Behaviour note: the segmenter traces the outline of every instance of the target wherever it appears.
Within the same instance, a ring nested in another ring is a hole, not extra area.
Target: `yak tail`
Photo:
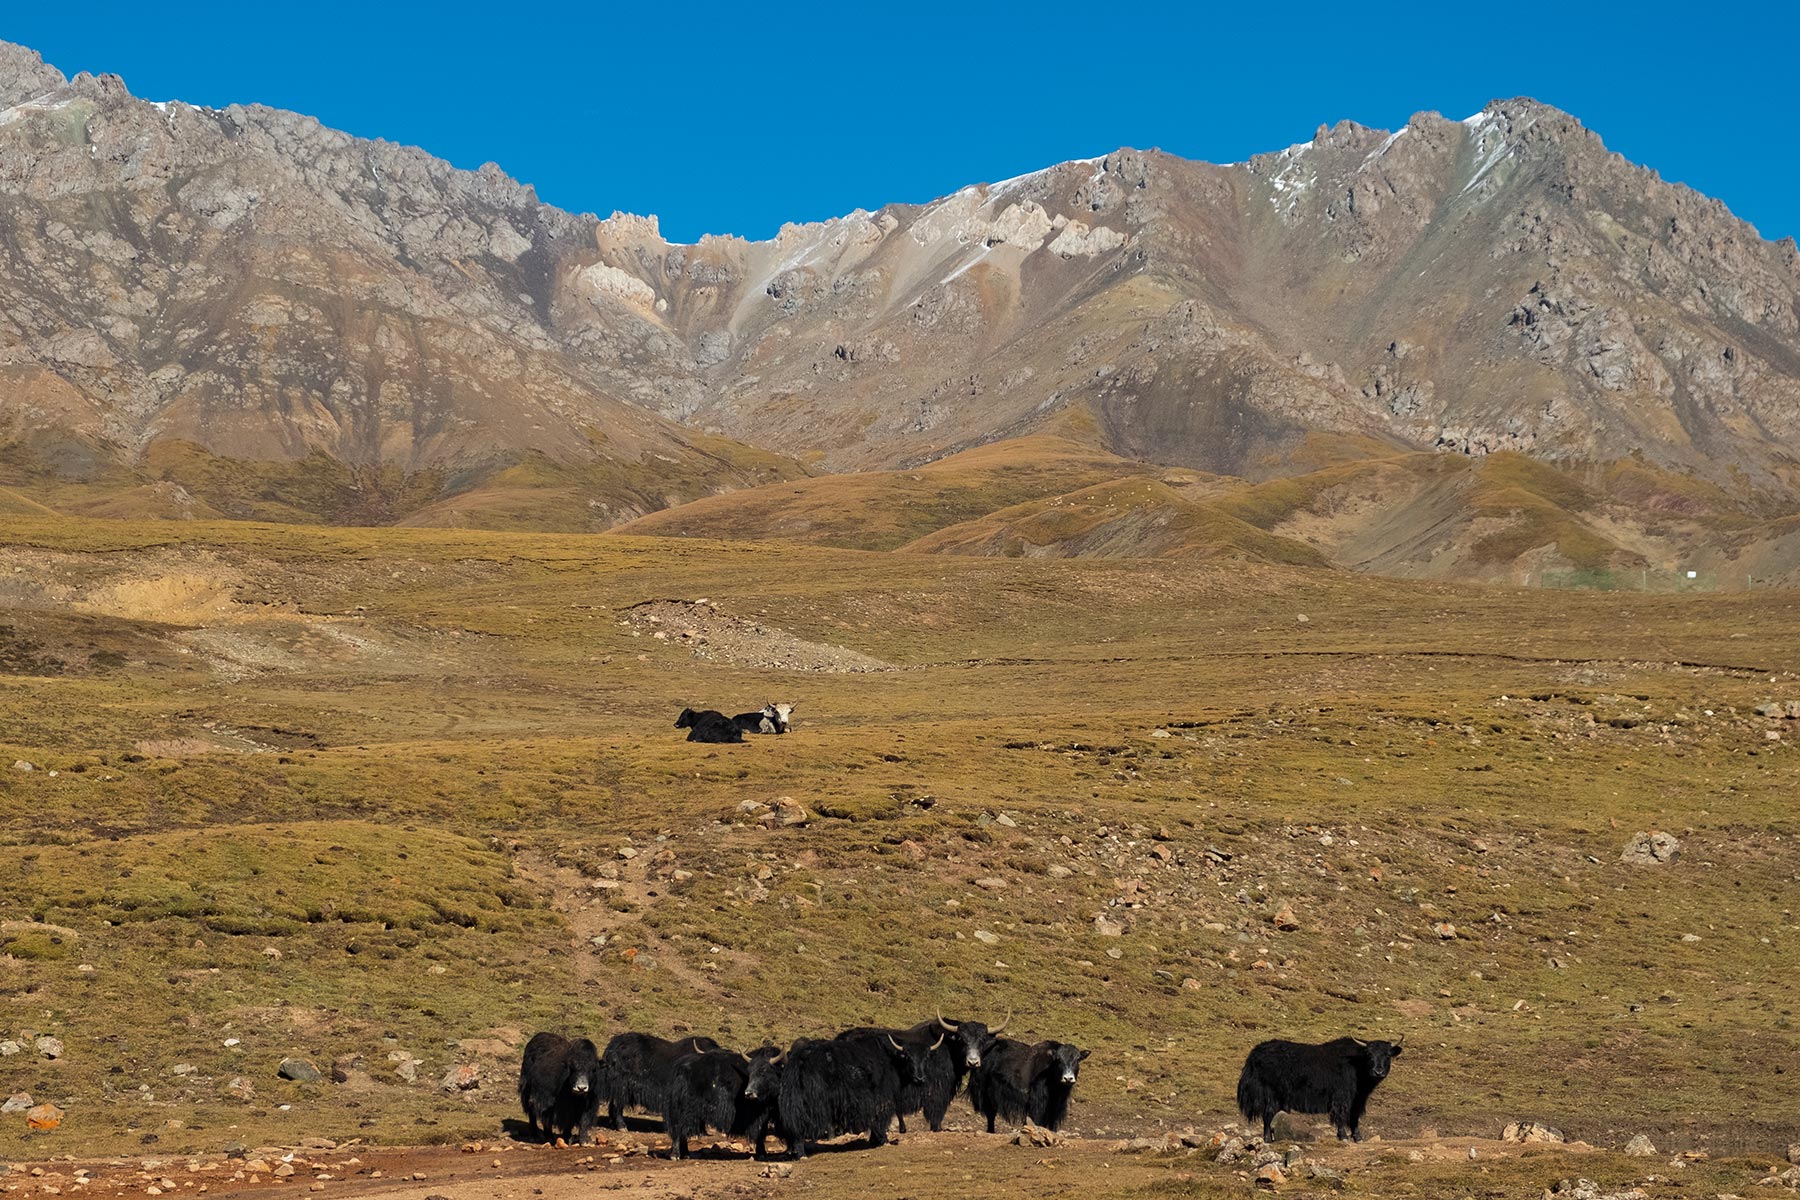
[[[1237,1090],[1237,1106],[1246,1121],[1253,1122],[1260,1120],[1264,1101],[1263,1090],[1247,1070],[1241,1075]]]

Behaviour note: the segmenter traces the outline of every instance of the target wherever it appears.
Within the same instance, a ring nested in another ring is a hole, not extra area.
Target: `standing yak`
[[[790,1158],[806,1158],[808,1143],[848,1133],[866,1132],[869,1147],[884,1145],[903,1088],[923,1078],[928,1047],[903,1044],[891,1036],[880,1034],[824,1039],[801,1039],[783,1052],[753,1060],[745,1095],[751,1100],[771,1104],[774,1129],[788,1145]]]
[[[1338,1138],[1362,1141],[1359,1125],[1371,1093],[1389,1073],[1393,1059],[1401,1055],[1401,1041],[1364,1041],[1347,1036],[1319,1045],[1271,1039],[1256,1046],[1247,1057],[1238,1086],[1238,1107],[1247,1121],[1262,1121],[1264,1140],[1271,1139],[1273,1118],[1280,1111],[1311,1114],[1329,1113]]]
[[[774,1047],[763,1047],[748,1057],[722,1048],[681,1055],[673,1064],[662,1111],[666,1133],[671,1141],[671,1157],[679,1159],[688,1157],[688,1138],[703,1135],[708,1129],[731,1136],[749,1136],[755,1141],[754,1157],[764,1158],[772,1107],[769,1101],[746,1096],[753,1059],[778,1054]]]
[[[995,1132],[996,1116],[1011,1121],[1025,1119],[1054,1132],[1066,1118],[1069,1100],[1082,1062],[1090,1053],[1071,1044],[1052,1040],[1029,1044],[1001,1037],[983,1054],[981,1066],[970,1073],[969,1098],[976,1112],[985,1118],[989,1134]]]
[[[548,1141],[559,1136],[575,1145],[587,1141],[597,1120],[599,1103],[600,1059],[594,1043],[587,1038],[571,1039],[549,1032],[538,1032],[528,1042],[524,1050],[519,1079],[519,1098],[529,1126]]]
[[[622,1033],[610,1040],[602,1057],[600,1095],[608,1104],[608,1122],[614,1130],[625,1129],[623,1110],[629,1107],[639,1107],[655,1113],[663,1113],[673,1066],[677,1059],[687,1054],[720,1049],[712,1038],[690,1037],[672,1041],[642,1033]]]
[[[932,1133],[941,1131],[943,1119],[968,1072],[982,1065],[982,1056],[994,1043],[999,1032],[1010,1022],[1011,1013],[991,1030],[984,1022],[966,1020],[954,1022],[945,1019],[939,1011],[934,1017],[906,1029],[885,1030],[865,1026],[844,1031],[839,1037],[888,1034],[901,1042],[927,1048],[924,1076],[918,1083],[902,1087],[896,1111],[899,1132],[906,1133],[905,1115],[922,1112]]]

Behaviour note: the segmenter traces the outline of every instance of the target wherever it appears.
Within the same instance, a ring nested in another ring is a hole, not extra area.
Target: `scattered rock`
[[[0,1057],[10,1057],[16,1055],[21,1052],[22,1048],[19,1042],[11,1040],[0,1041]]]
[[[332,1061],[330,1076],[334,1083],[345,1083],[350,1080],[352,1071],[359,1068],[364,1064],[361,1055],[340,1055]]]
[[[417,1081],[418,1075],[418,1068],[422,1061],[403,1051],[392,1051],[387,1054],[388,1061],[394,1065],[395,1074],[403,1081],[407,1083],[413,1083]]]
[[[1045,1147],[1061,1145],[1066,1140],[1062,1134],[1027,1121],[1023,1127],[1013,1135],[1012,1144]]]
[[[295,1167],[290,1163],[286,1162],[276,1163],[271,1173],[274,1177],[281,1178],[291,1177],[295,1172]]]
[[[1800,700],[1789,700],[1785,701],[1768,701],[1756,706],[1756,715],[1767,718],[1795,720],[1800,719]]]
[[[0,1113],[9,1115],[27,1111],[34,1106],[33,1098],[26,1092],[15,1092],[0,1107]]]
[[[785,1162],[779,1163],[768,1163],[763,1165],[759,1173],[762,1178],[783,1179],[791,1177],[793,1173],[793,1164]]]
[[[1258,1169],[1254,1178],[1254,1185],[1260,1188],[1274,1188],[1286,1182],[1286,1173],[1281,1166],[1271,1163]]]
[[[996,944],[1001,940],[999,936],[988,930],[977,929],[973,933],[974,938],[984,944],[991,945]]]
[[[13,765],[13,769],[24,772],[30,772],[36,769],[34,765],[30,762],[25,760],[16,760]]]
[[[242,1076],[234,1076],[226,1086],[227,1093],[238,1100],[247,1102],[255,1099],[256,1094],[255,1089],[251,1080]]]
[[[1455,925],[1447,921],[1434,924],[1433,931],[1441,940],[1454,940],[1459,936]]]
[[[1535,1121],[1524,1121],[1507,1124],[1502,1133],[1502,1140],[1520,1143],[1562,1143],[1567,1141],[1562,1131]]]
[[[26,1122],[29,1129],[43,1131],[53,1130],[59,1127],[65,1116],[65,1111],[54,1105],[46,1103],[34,1106],[26,1112]]]
[[[1293,931],[1299,929],[1300,923],[1291,905],[1284,904],[1279,911],[1270,918],[1272,922],[1278,930],[1287,931]]]
[[[790,796],[782,796],[776,800],[773,808],[762,813],[758,818],[759,822],[770,827],[787,827],[805,825],[811,818],[804,808]]]
[[[1786,1155],[1787,1161],[1791,1164],[1800,1165],[1800,1143],[1792,1143],[1787,1148]]]
[[[54,1060],[61,1057],[64,1052],[64,1044],[61,1040],[51,1036],[45,1035],[37,1038],[34,1044],[36,1049],[43,1057]]]
[[[1659,831],[1637,832],[1623,850],[1620,861],[1632,865],[1658,865],[1673,861],[1679,854],[1679,842],[1670,834]]]
[[[317,1082],[323,1077],[318,1068],[306,1060],[294,1058],[284,1058],[278,1066],[278,1077],[299,1082]]]
[[[1627,1143],[1624,1149],[1626,1155],[1636,1157],[1646,1157],[1655,1155],[1657,1151],[1653,1143],[1646,1135],[1638,1134]]]
[[[1103,937],[1119,937],[1123,935],[1124,929],[1122,925],[1107,918],[1103,913],[1095,917],[1093,924],[1095,933]]]
[[[440,1089],[448,1093],[465,1092],[479,1087],[480,1077],[478,1068],[471,1064],[462,1064],[450,1068],[440,1082]]]
[[[996,877],[985,877],[975,880],[976,886],[988,890],[1002,890],[1008,886],[1006,880]]]

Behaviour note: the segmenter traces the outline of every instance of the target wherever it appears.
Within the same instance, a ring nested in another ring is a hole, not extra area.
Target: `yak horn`
[[[949,1022],[941,1015],[941,1006],[937,1009],[936,1018],[937,1023],[945,1030],[951,1032],[956,1032],[959,1027],[957,1024]]]
[[[890,1034],[884,1036],[895,1051],[904,1051],[904,1047]]]
[[[1403,1031],[1395,1040],[1393,1044],[1395,1047],[1399,1047],[1403,1043],[1405,1035]]]
[[[947,1035],[941,1032],[938,1038],[929,1049],[934,1052],[942,1045]]]
[[[1009,1007],[1006,1018],[1001,1021],[998,1025],[992,1027],[989,1032],[995,1034],[1003,1030],[1010,1021],[1013,1014]]]

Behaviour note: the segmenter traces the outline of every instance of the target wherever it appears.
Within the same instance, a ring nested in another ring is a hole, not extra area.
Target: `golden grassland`
[[[1800,1038],[1795,1031],[1795,722],[1757,717],[1759,702],[1800,696],[1800,605],[1790,592],[1663,596],[1531,592],[1398,581],[1248,563],[970,558],[687,539],[70,520],[15,507],[0,554],[0,917],[0,1039],[47,1032],[66,1053],[0,1059],[5,1084],[68,1110],[54,1134],[0,1124],[0,1156],[201,1150],[304,1133],[398,1143],[491,1137],[513,1110],[508,1076],[522,1035],[538,1028],[693,1030],[745,1045],[869,1021],[911,1022],[941,1006],[1093,1048],[1074,1105],[1078,1131],[1126,1137],[1230,1120],[1237,1064],[1265,1036],[1406,1035],[1407,1052],[1370,1109],[1383,1136],[1493,1136],[1508,1119],[1537,1118],[1605,1147],[1648,1132],[1662,1149],[1760,1155],[1796,1139]],[[657,598],[708,598],[726,612],[895,664],[864,675],[771,670],[627,627],[619,610]],[[688,745],[671,725],[683,704],[739,709],[797,700],[795,732],[723,748]],[[1116,1168],[1133,1182],[1108,1194],[1209,1196],[1245,1186],[1220,1168],[1075,1158],[1083,1191]],[[1522,1166],[1495,1164],[1488,1180],[1465,1162],[1410,1167],[1393,1192],[1504,1195]],[[1649,869],[1619,863],[1627,839],[1649,828],[1683,840],[1678,861]],[[286,1055],[345,1061],[347,1082],[287,1083],[274,1070]],[[807,806],[810,824],[769,830],[742,806],[786,795]],[[482,1066],[482,1087],[449,1097],[435,1083],[464,1061]],[[417,1084],[403,1082],[390,1055],[419,1060]]]

